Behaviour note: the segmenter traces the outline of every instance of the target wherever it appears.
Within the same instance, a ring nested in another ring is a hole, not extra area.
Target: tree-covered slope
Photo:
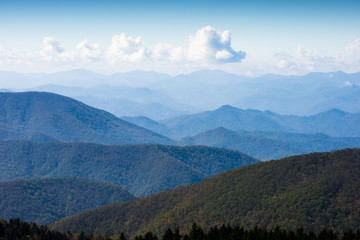
[[[224,223],[235,224],[246,227],[257,226],[268,228],[279,226],[285,229],[294,229],[301,226],[308,230],[319,231],[324,228],[332,228],[341,232],[350,228],[357,229],[360,224],[360,149],[346,149],[337,151],[302,155],[250,165],[223,173],[197,184],[181,187],[171,190],[128,202],[110,205],[86,211],[71,217],[66,218],[56,223],[53,228],[63,231],[69,230],[76,232],[83,230],[87,232],[103,233],[108,235],[119,234],[122,230],[131,235],[151,230],[157,233],[164,233],[168,227],[186,229],[190,227],[193,222],[197,222],[203,228]]]
[[[182,147],[159,145],[102,145],[90,143],[37,143],[22,141],[0,141],[0,181],[18,179],[27,179],[45,177],[57,177],[76,176],[98,181],[110,182],[123,187],[136,196],[141,196],[172,188],[180,185],[197,182],[204,178],[209,177],[227,170],[258,162],[253,158],[237,151],[198,146]]]
[[[345,148],[360,147],[360,138],[331,137],[324,134],[304,134],[292,133],[280,131],[262,132],[233,131],[220,127],[222,128],[213,129],[199,134],[192,137],[186,137],[177,142],[180,146],[195,145],[201,145],[231,149],[237,150],[241,152],[245,153],[258,159],[265,160],[277,159],[290,156],[314,152],[321,152],[341,149]]]
[[[6,131],[0,131],[0,136],[4,139],[35,140],[48,142],[54,139],[59,141],[72,142],[92,142],[110,144],[149,143],[154,143],[169,144],[174,142],[168,138],[128,122],[120,119],[109,113],[89,106],[70,98],[55,94],[43,92],[23,92],[21,93],[0,93],[0,127],[8,130]]]
[[[60,219],[77,213],[83,210],[97,207],[116,202],[120,202],[130,200],[135,198],[130,193],[117,185],[92,181],[78,178],[40,178],[42,179],[22,180],[17,180],[0,182],[0,218],[6,219],[17,218],[27,221],[35,222],[39,224],[48,224]]]

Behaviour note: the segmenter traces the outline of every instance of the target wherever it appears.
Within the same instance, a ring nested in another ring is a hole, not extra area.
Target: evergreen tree
[[[162,239],[163,240],[173,240],[174,234],[173,232],[169,227],[163,236]]]
[[[205,234],[202,229],[198,226],[197,225],[196,223],[193,223],[192,227],[189,233],[190,240],[201,240],[205,239]]]
[[[127,240],[125,236],[124,232],[121,232],[119,239],[120,240]]]
[[[145,240],[158,240],[158,237],[151,232],[147,232],[144,237]]]
[[[178,228],[176,228],[175,232],[173,234],[173,240],[181,240],[181,237],[180,232]]]

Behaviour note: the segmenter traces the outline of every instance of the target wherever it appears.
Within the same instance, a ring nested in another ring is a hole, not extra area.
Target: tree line
[[[188,233],[181,234],[178,228],[175,230],[168,229],[160,238],[151,232],[148,232],[143,235],[138,235],[132,238],[134,240],[360,240],[360,230],[358,229],[355,231],[350,229],[342,233],[336,232],[331,229],[324,229],[317,233],[313,231],[305,232],[303,228],[299,228],[295,231],[291,230],[287,231],[276,227],[273,229],[269,230],[257,227],[250,229],[245,229],[242,227],[237,226],[233,227],[229,225],[216,226],[212,227],[206,232],[195,223],[194,223]],[[72,234],[68,231],[67,233],[63,233],[49,229],[47,226],[38,226],[37,224],[25,222],[18,219],[11,219],[7,221],[0,219],[0,240],[81,240],[128,240],[128,239],[123,232],[117,237],[112,237],[100,235],[86,234],[84,232]]]

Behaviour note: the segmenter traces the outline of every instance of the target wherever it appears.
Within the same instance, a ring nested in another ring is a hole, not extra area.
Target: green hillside
[[[75,142],[91,142],[109,144],[149,143],[170,144],[174,142],[168,138],[118,118],[108,112],[91,107],[73,99],[55,94],[43,92],[32,92],[8,93],[0,92],[0,139],[25,140],[30,140],[42,142],[56,141]]]
[[[302,155],[250,165],[223,173],[197,184],[181,187],[175,189],[128,202],[115,204],[86,211],[58,222],[53,226],[56,230],[77,232],[81,231],[99,233],[109,235],[117,235],[122,231],[132,235],[142,233],[151,230],[158,234],[164,233],[168,227],[172,228],[189,229],[193,222],[199,223],[202,228],[207,229],[211,226],[226,223],[248,227],[260,226],[266,228],[273,228],[277,226],[286,229],[295,229],[302,226],[306,230],[320,231],[324,228],[344,231],[350,228],[355,229],[360,226],[360,149],[346,149],[337,151]]]
[[[125,190],[116,185],[91,181],[85,179],[75,178],[43,178],[41,179],[5,181],[0,183],[0,218],[6,219],[15,218],[20,218],[26,221],[35,222],[39,224],[48,224],[64,217],[72,215],[84,210],[116,202],[120,202],[135,199],[132,195]]]
[[[237,151],[198,146],[184,147],[157,145],[104,145],[89,143],[37,143],[22,141],[0,141],[0,181],[19,179],[26,179],[46,177],[58,177],[75,176],[98,181],[113,183],[123,187],[136,196],[141,196],[173,188],[177,186],[196,182],[227,170],[258,162],[259,161]]]

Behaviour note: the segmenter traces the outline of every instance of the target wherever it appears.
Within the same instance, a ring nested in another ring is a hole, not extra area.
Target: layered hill
[[[259,162],[253,158],[237,151],[198,146],[184,147],[157,145],[103,145],[88,143],[38,143],[22,141],[0,141],[0,181],[19,179],[28,179],[46,177],[57,177],[76,176],[98,181],[113,183],[123,187],[136,196],[141,196],[172,188],[177,186],[196,182],[227,170]]]
[[[92,142],[110,144],[151,143],[155,143],[168,144],[174,142],[168,138],[128,122],[120,119],[109,113],[89,106],[70,98],[55,94],[43,92],[24,92],[22,93],[0,93],[0,138],[5,139],[32,140],[41,141]]]
[[[356,147],[360,147],[360,138],[331,137],[324,134],[302,134],[279,131],[260,132],[232,131],[221,127],[201,133],[192,137],[186,137],[177,142],[178,144],[183,146],[190,145],[201,145],[224,148],[237,150],[252,156],[263,161],[273,159],[277,159],[290,156],[314,152],[321,152]]]
[[[348,113],[336,109],[310,116],[306,116],[302,117],[290,115],[280,115],[276,113],[268,111],[262,111],[250,109],[246,110],[239,109],[228,105],[225,105],[213,111],[209,111],[193,114],[183,115],[158,122],[163,125],[162,129],[162,133],[166,135],[177,139],[188,136],[193,136],[202,132],[221,127],[235,131],[239,130],[254,131],[286,131],[300,133],[323,133],[331,136],[342,137],[360,137],[360,113]],[[152,123],[137,121],[143,126],[152,129],[155,125]],[[159,126],[153,129],[158,130]]]
[[[241,108],[248,108],[262,110],[269,110],[281,114],[312,115],[335,108],[354,113],[360,111],[360,73],[328,72],[315,72],[300,76],[287,76],[270,74],[254,78],[246,76],[241,76],[216,70],[203,70],[187,74],[172,76],[153,72],[135,71],[127,73],[120,73],[108,76],[95,73],[81,69],[48,74],[25,74],[0,71],[0,82],[2,87],[18,91],[25,91],[21,88],[32,89],[36,86],[53,84],[70,87],[87,87],[81,91],[72,91],[43,87],[35,91],[51,91],[83,101],[92,106],[106,110],[118,116],[137,116],[142,115],[158,120],[174,116],[186,112],[191,113],[218,108],[223,105],[227,104]],[[99,85],[110,85],[112,89],[103,96],[98,96],[101,91]],[[134,88],[129,91],[123,91],[112,94],[116,89],[125,87]],[[142,88],[148,88],[153,94],[143,94]],[[289,89],[296,89],[296,91],[289,91]],[[113,101],[113,105],[108,103]]]
[[[20,218],[26,221],[35,222],[39,224],[48,224],[63,218],[77,213],[83,210],[97,207],[116,202],[120,202],[134,199],[134,196],[122,188],[113,184],[103,183],[77,178],[43,178],[39,179],[6,181],[0,183],[0,217],[1,219]]]
[[[337,151],[302,155],[250,165],[223,173],[197,184],[177,188],[173,190],[160,193],[129,202],[114,204],[86,211],[71,217],[66,218],[53,225],[56,230],[78,232],[82,230],[86,232],[101,233],[109,235],[118,235],[122,231],[132,235],[145,232],[150,230],[160,234],[165,232],[168,227],[173,228],[188,229],[194,221],[206,230],[210,226],[226,223],[250,227],[259,226],[265,228],[273,228],[277,226],[286,229],[294,229],[301,226],[307,230],[319,231],[324,228],[332,228],[339,231],[344,231],[350,228],[355,229],[360,225],[360,178],[360,149],[346,149]]]

